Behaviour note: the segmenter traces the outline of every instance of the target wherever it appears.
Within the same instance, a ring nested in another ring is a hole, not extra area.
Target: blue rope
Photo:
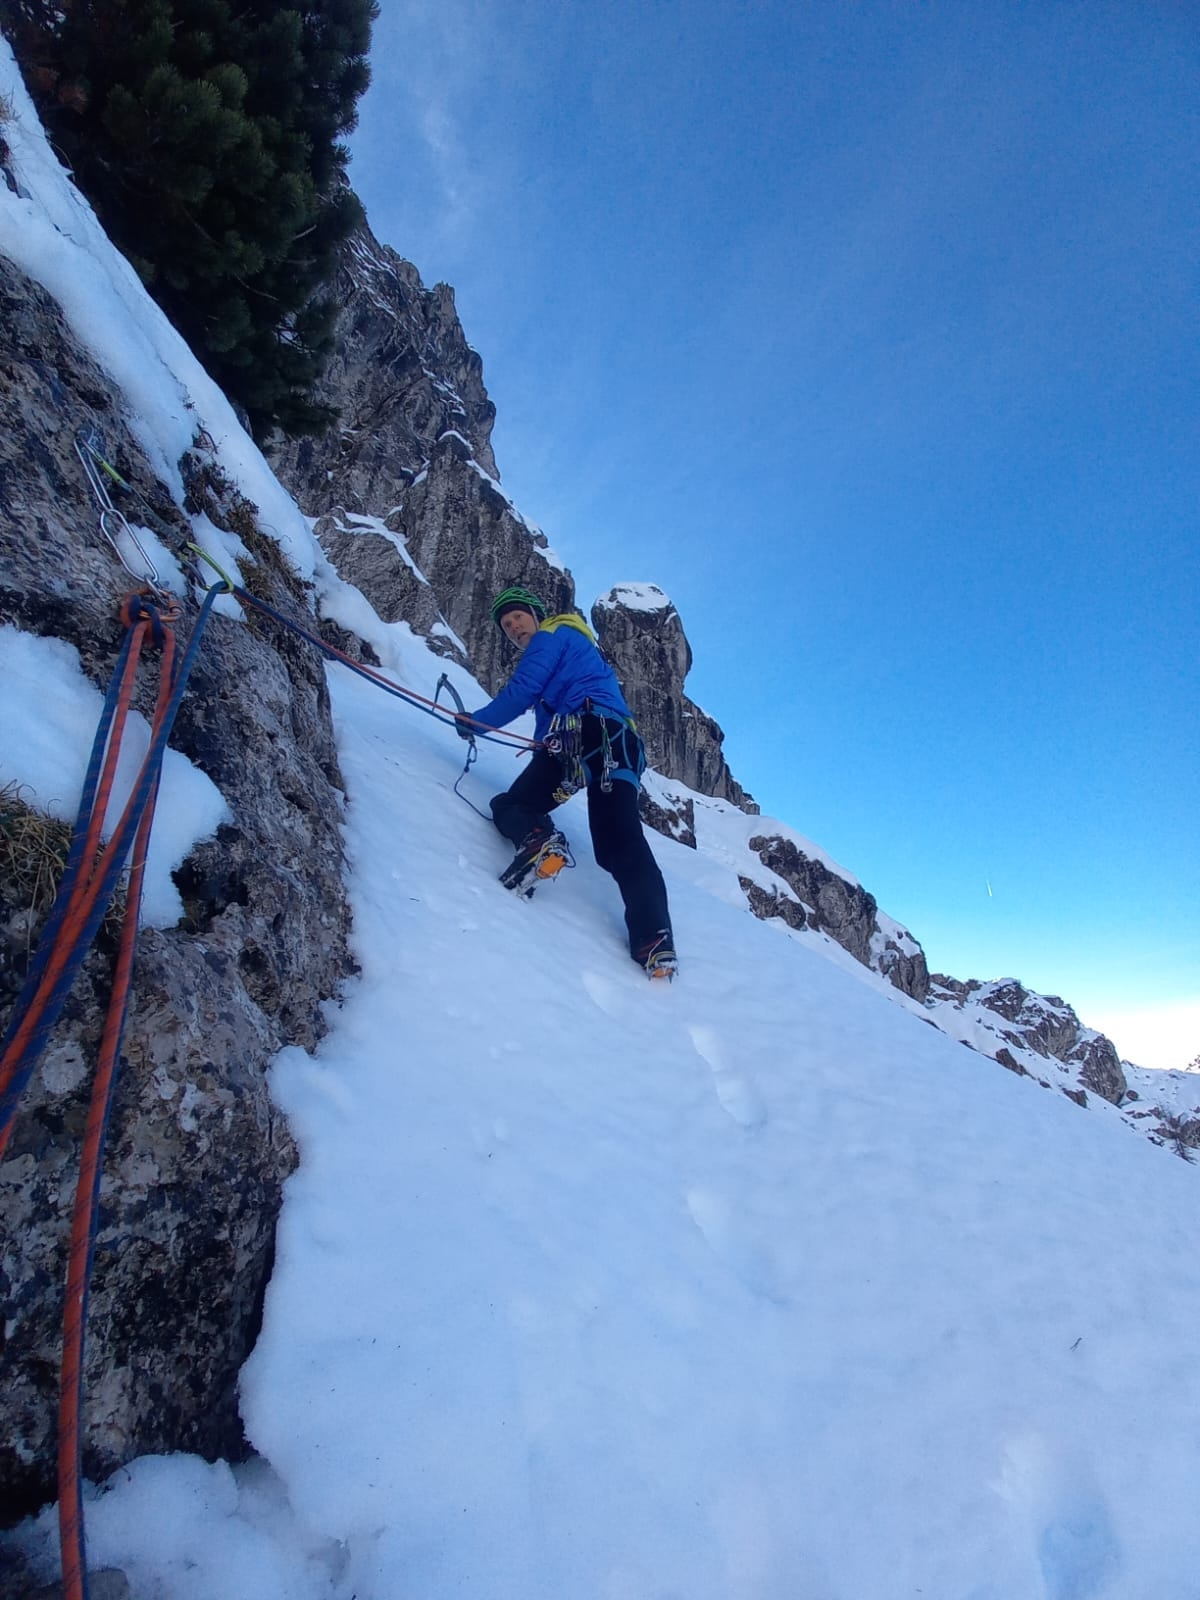
[[[93,744],[61,883],[25,981],[15,1004],[9,1027],[0,1043],[0,1049],[4,1048],[16,1030],[38,987],[81,868],[84,847],[94,804],[99,777],[115,711],[121,681],[133,642],[133,628],[128,628],[112,674]]]
[[[88,919],[80,932],[5,1093],[0,1098],[0,1130],[8,1127],[56,1020],[107,911],[136,832],[160,776],[165,749],[197,654],[200,640],[213,603],[226,586],[214,585],[206,594],[185,653],[177,666],[171,693],[161,725],[148,750],[121,825],[110,844],[111,858]],[[39,973],[43,971],[54,944],[50,934],[60,926],[66,903],[61,890],[49,925],[40,942],[35,962]],[[96,748],[104,749],[100,734],[111,722],[107,700],[85,785],[85,799],[95,799]],[[0,1046],[5,1047],[18,1029],[33,993],[26,995],[27,981]],[[72,853],[82,854],[82,836],[77,846],[73,839]],[[76,862],[73,869],[77,878],[82,863]],[[86,817],[81,805],[81,816],[86,834]]]

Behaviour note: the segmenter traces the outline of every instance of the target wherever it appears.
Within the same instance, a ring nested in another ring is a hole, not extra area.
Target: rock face
[[[342,578],[358,587],[384,621],[404,620],[438,652],[462,662],[493,693],[509,677],[517,657],[490,617],[490,601],[501,588],[520,582],[541,596],[552,612],[573,609],[571,576],[548,560],[535,537],[490,476],[471,458],[466,441],[454,433],[442,436],[416,480],[405,487],[386,518],[362,516],[339,510],[317,520],[315,533]]]
[[[401,489],[432,455],[437,440],[452,430],[464,438],[469,453],[493,479],[497,474],[489,439],[496,411],[483,386],[481,358],[467,343],[455,310],[453,290],[445,283],[426,290],[415,267],[376,240],[364,224],[344,247],[333,295],[342,309],[337,324],[335,349],[317,396],[341,410],[340,424],[322,438],[275,442],[269,453],[276,473],[310,515],[340,507],[384,516],[399,500]]]
[[[358,587],[384,622],[404,621],[429,640],[431,647],[468,665],[465,654],[450,637],[431,587],[407,556],[403,541],[385,520],[360,517],[340,511],[317,518],[314,533],[342,579]]]
[[[758,916],[781,916],[793,927],[806,926],[829,935],[864,965],[878,970],[901,992],[923,1002],[929,989],[929,976],[923,951],[911,935],[879,916],[877,902],[865,889],[829,869],[824,863],[806,854],[793,841],[779,836],[762,835],[751,838],[748,845],[765,865],[793,890],[796,900],[759,888],[754,894],[744,881],[752,907]]]
[[[793,929],[798,931],[809,925],[808,915],[800,901],[773,888],[767,888],[744,876],[739,876],[739,883],[754,914],[762,920],[780,919]]]
[[[341,308],[335,331],[335,351],[317,395],[341,410],[341,424],[323,438],[276,442],[268,452],[276,473],[306,512],[322,516],[316,532],[340,575],[360,588],[384,621],[405,620],[443,653],[468,661],[490,693],[509,675],[515,658],[489,617],[490,600],[501,587],[521,582],[542,596],[553,611],[575,609],[571,575],[546,556],[546,537],[523,518],[500,489],[490,438],[495,411],[483,384],[481,360],[465,339],[448,285],[424,288],[416,268],[376,241],[364,225],[344,249],[335,290]]]
[[[491,694],[511,675],[517,657],[489,615],[491,598],[509,584],[525,584],[545,601],[551,613],[574,610],[574,586],[569,573],[546,558],[544,537],[531,529],[500,490],[496,481],[471,455],[465,440],[453,433],[443,436],[435,445],[427,466],[406,492],[396,512],[394,524],[405,540],[407,549],[437,597],[445,622],[466,646],[475,674]]]
[[[694,658],[675,607],[661,590],[650,584],[621,584],[593,605],[592,622],[603,650],[617,671],[645,742],[648,764],[668,777],[677,779],[698,792],[728,801],[750,814],[758,814],[758,807],[735,780],[722,753],[724,735],[718,724],[685,695],[683,685]]]
[[[1081,1088],[1118,1105],[1126,1093],[1126,1079],[1116,1049],[1105,1036],[1083,1025],[1072,1008],[1058,997],[1036,994],[1012,978],[982,984],[974,979],[964,982],[935,973],[930,980],[930,999],[949,1002],[962,1013],[979,1006],[999,1020],[994,1029],[1009,1045],[1046,1060],[1055,1060],[1076,1069]],[[1009,1058],[1001,1062],[1012,1070],[1029,1071],[1007,1051],[1002,1052]]]
[[[520,514],[501,490],[489,439],[495,411],[485,390],[479,357],[466,343],[448,286],[425,289],[415,268],[378,242],[364,225],[344,250],[335,290],[341,309],[335,333],[336,351],[317,394],[342,411],[341,425],[322,440],[278,441],[269,452],[277,474],[308,513],[322,515],[317,534],[341,576],[357,585],[385,620],[404,619],[446,654],[465,654],[476,676],[493,694],[511,672],[515,657],[489,618],[491,596],[507,584],[524,583],[544,598],[552,612],[576,609],[572,576],[546,556],[546,538]],[[674,606],[652,586],[624,585],[599,602],[591,615],[604,649],[612,660],[643,733],[651,766],[703,794],[718,796],[752,813],[758,809],[732,776],[722,752],[723,731],[682,692],[692,655]]]
[[[296,1160],[289,1134],[269,1101],[264,1068],[284,1043],[312,1046],[323,1033],[322,1008],[349,969],[340,820],[342,795],[322,665],[315,652],[270,621],[241,622],[213,615],[170,742],[218,785],[231,817],[176,873],[186,915],[176,927],[142,932],[108,1143],[90,1304],[84,1470],[97,1479],[137,1454],[179,1450],[236,1458],[242,1445],[235,1393],[237,1373],[256,1336],[282,1182]],[[77,430],[92,422],[104,430],[108,457],[140,497],[138,515],[176,555],[193,532],[126,428],[108,380],[71,337],[55,303],[0,256],[0,314],[6,344],[0,365],[0,623],[76,645],[85,673],[103,690],[123,636],[117,607],[132,585],[99,531],[98,512],[74,449]],[[113,939],[103,932],[79,977],[18,1114],[0,1188],[0,1298],[6,1310],[0,1353],[0,1505],[8,1522],[53,1495],[55,1410],[65,1244],[82,1126],[112,972]],[[276,607],[313,625],[309,595],[200,450],[182,464],[193,508],[238,531],[255,555],[255,588]],[[17,877],[0,880],[0,1016],[8,1017],[43,919]],[[143,714],[152,708],[153,686],[146,672],[135,702]],[[198,608],[187,598],[177,630],[186,641]]]

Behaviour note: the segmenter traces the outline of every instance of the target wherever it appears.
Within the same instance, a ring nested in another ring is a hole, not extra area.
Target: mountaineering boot
[[[536,829],[526,837],[510,864],[499,877],[503,886],[529,899],[539,884],[551,880],[565,867],[574,865],[567,839],[559,832]]]
[[[631,953],[633,958],[643,969],[649,978],[672,981],[678,970],[678,960],[673,947],[673,938],[670,930],[660,930]]]

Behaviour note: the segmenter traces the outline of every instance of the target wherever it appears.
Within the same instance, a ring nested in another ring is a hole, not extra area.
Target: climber
[[[623,898],[631,957],[653,978],[672,978],[677,970],[665,883],[642,829],[638,807],[640,775],[645,765],[643,746],[613,670],[602,657],[590,628],[578,614],[566,613],[547,618],[545,604],[525,587],[506,587],[491,603],[491,617],[522,656],[508,684],[487,705],[457,718],[459,736],[471,738],[471,722],[500,729],[531,707],[536,707],[535,734],[541,745],[509,789],[491,800],[494,825],[518,850],[500,880],[525,896],[559,872],[570,860],[569,845],[548,814],[581,788],[586,788],[589,827],[596,863],[614,877]]]

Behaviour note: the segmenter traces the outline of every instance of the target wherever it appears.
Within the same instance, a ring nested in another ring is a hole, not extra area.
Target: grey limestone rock
[[[763,886],[746,877],[739,875],[739,883],[755,915],[763,920],[778,918],[797,931],[806,926],[808,921],[804,907],[794,897]]]
[[[750,838],[749,845],[762,862],[792,889],[811,929],[827,933],[864,965],[881,971],[895,987],[916,999],[923,999],[928,986],[928,974],[919,945],[907,953],[881,933],[876,900],[864,888],[831,871],[824,863],[806,854],[793,840],[766,834]],[[762,898],[755,908],[758,915],[783,915],[791,926],[801,926],[781,895],[774,901]]]
[[[923,951],[911,935],[906,935],[915,948],[907,949],[902,947],[889,935],[878,935],[873,942],[874,947],[873,964],[901,992],[918,1001],[924,1001],[929,989],[929,976],[927,962]]]
[[[650,584],[624,584],[616,586],[592,606],[591,618],[602,648],[617,672],[645,743],[648,764],[666,776],[678,779],[696,792],[726,800],[752,815],[759,809],[734,778],[722,753],[724,735],[718,724],[687,697],[683,686],[694,659],[677,610],[662,591]]]
[[[405,492],[390,524],[403,536],[408,552],[435,595],[444,622],[465,646],[476,676],[491,694],[510,676],[517,657],[490,617],[490,601],[503,587],[521,583],[542,597],[551,614],[574,610],[574,585],[568,572],[550,562],[536,536],[458,434],[449,433],[436,442],[426,468]]]
[[[521,582],[540,594],[553,612],[574,609],[571,575],[547,559],[545,536],[528,524],[502,492],[489,439],[495,412],[484,386],[480,358],[465,339],[448,285],[425,289],[415,267],[375,240],[365,223],[344,248],[334,291],[341,309],[335,327],[335,351],[317,394],[340,410],[340,424],[322,438],[275,442],[269,452],[277,474],[308,514],[321,516],[316,532],[340,576],[359,587],[385,621],[405,620],[443,653],[469,661],[476,676],[494,693],[513,666],[512,652],[490,620],[489,603],[499,588]],[[362,516],[379,519],[387,534],[355,523]]]
[[[431,648],[465,666],[470,663],[445,626],[432,588],[405,555],[403,539],[384,525],[364,525],[364,519],[339,511],[318,518],[313,531],[342,579],[358,588],[383,622],[404,621],[427,639]]]
[[[97,1479],[140,1453],[181,1450],[235,1458],[242,1448],[234,1385],[256,1334],[283,1181],[295,1162],[294,1145],[266,1090],[265,1066],[283,1044],[314,1045],[324,1031],[323,1008],[349,970],[341,829],[341,785],[322,664],[314,649],[257,612],[243,621],[212,615],[170,741],[222,791],[230,818],[175,874],[185,914],[174,928],[142,930],[105,1161],[87,1340],[84,1469]],[[98,513],[73,446],[78,428],[94,423],[104,430],[108,456],[137,494],[136,513],[180,558],[192,528],[123,423],[118,395],[68,330],[54,302],[0,256],[0,622],[77,646],[84,673],[103,689],[122,639],[118,605],[132,586],[98,529]],[[21,1104],[0,1183],[0,1295],[6,1314],[0,1353],[0,1502],[9,1521],[53,1495],[55,1406],[65,1242],[81,1133],[111,977],[114,934],[102,929]],[[191,507],[236,530],[254,548],[256,593],[313,627],[309,594],[202,450],[182,463]],[[22,883],[0,880],[0,1026],[7,1021],[46,910],[33,911]],[[196,600],[185,594],[177,632],[186,641],[197,615]],[[152,672],[146,671],[136,694],[138,710],[152,709]]]
[[[1004,1025],[998,1032],[1012,1045],[1077,1068],[1081,1087],[1116,1105],[1126,1094],[1126,1081],[1118,1053],[1106,1036],[1083,1025],[1071,1006],[1058,997],[1038,994],[1011,978],[984,983],[977,980],[959,981],[941,974],[932,975],[930,991],[934,998],[948,999],[959,1008],[974,1003],[995,1014]]]
[[[693,849],[697,848],[695,829],[695,809],[693,800],[680,796],[664,796],[663,804],[653,798],[643,789],[639,802],[640,814],[644,823],[665,836]]]
[[[749,840],[749,846],[766,866],[789,885],[802,905],[809,908],[808,925],[831,936],[865,966],[871,964],[871,940],[876,927],[876,901],[867,891],[830,871],[822,862],[808,856],[792,841],[779,836],[758,835]]]
[[[323,437],[274,441],[268,452],[277,473],[310,515],[337,507],[383,515],[397,502],[400,489],[420,471],[442,435],[455,430],[487,473],[497,476],[489,439],[496,412],[483,384],[481,358],[468,345],[455,309],[453,290],[445,283],[426,289],[416,268],[376,240],[365,223],[344,246],[332,294],[340,308],[334,330],[334,352],[316,394],[339,410],[340,421]]]
[[[739,881],[754,914],[762,919],[779,918],[795,930],[805,927],[828,934],[864,965],[878,971],[900,992],[921,1001],[928,993],[929,979],[925,955],[911,935],[903,934],[903,945],[880,925],[876,899],[861,887],[831,871],[824,863],[806,854],[791,840],[767,834],[753,837],[748,844],[762,862],[793,890],[791,895],[740,876]]]

